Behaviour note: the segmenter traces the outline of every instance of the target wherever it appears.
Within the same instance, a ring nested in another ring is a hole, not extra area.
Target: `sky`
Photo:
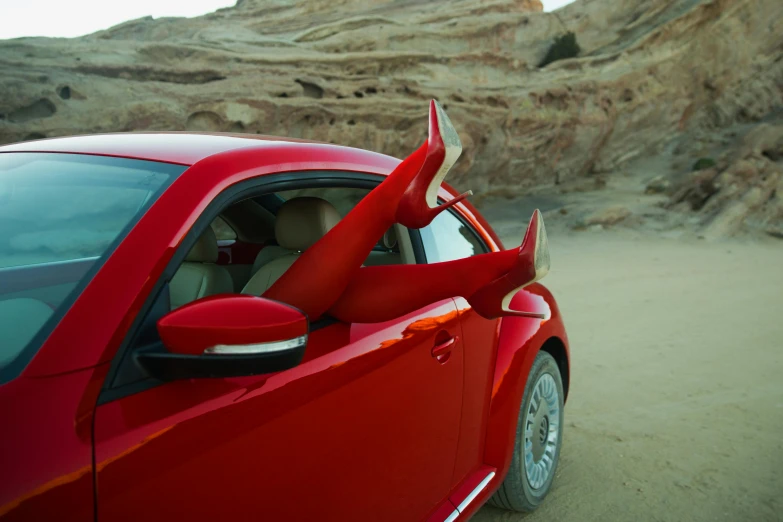
[[[28,36],[73,37],[91,33],[130,20],[150,15],[154,17],[175,16],[193,17],[212,12],[220,8],[233,6],[237,0],[44,0],[0,0],[0,39]],[[552,11],[575,0],[542,0],[546,11]]]

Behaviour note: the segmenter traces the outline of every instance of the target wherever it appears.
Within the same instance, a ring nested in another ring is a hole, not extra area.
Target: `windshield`
[[[0,153],[0,383],[14,377],[27,363],[92,277],[144,212],[172,180],[187,167],[146,161],[73,154],[29,153]]]

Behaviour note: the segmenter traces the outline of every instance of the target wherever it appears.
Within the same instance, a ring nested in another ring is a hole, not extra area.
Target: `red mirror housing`
[[[172,354],[189,355],[211,354],[217,356],[269,354],[301,347],[306,344],[309,326],[307,317],[303,312],[289,305],[260,297],[238,294],[222,294],[198,300],[172,311],[159,320],[157,326],[162,342]]]

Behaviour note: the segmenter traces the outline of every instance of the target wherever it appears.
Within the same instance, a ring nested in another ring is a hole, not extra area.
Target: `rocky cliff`
[[[143,130],[187,130],[241,132],[292,136],[361,147],[401,157],[415,148],[426,135],[426,100],[437,97],[445,106],[460,133],[466,151],[449,179],[459,188],[473,188],[480,198],[520,195],[567,187],[612,185],[613,177],[652,157],[667,157],[666,163],[640,174],[645,182],[659,174],[666,178],[650,190],[668,194],[665,207],[697,215],[701,227],[710,227],[727,206],[753,189],[755,195],[720,232],[729,234],[748,225],[783,234],[783,180],[776,145],[747,146],[745,136],[767,119],[766,140],[778,130],[776,111],[783,107],[783,3],[778,0],[580,0],[554,13],[543,13],[540,0],[240,0],[236,6],[197,18],[139,19],[77,39],[26,38],[0,42],[0,139],[2,143],[72,134]],[[555,37],[567,30],[575,32],[582,50],[579,57],[537,67]],[[716,157],[711,173],[690,174],[692,162],[708,154]],[[723,173],[738,161],[747,161],[743,176]]]

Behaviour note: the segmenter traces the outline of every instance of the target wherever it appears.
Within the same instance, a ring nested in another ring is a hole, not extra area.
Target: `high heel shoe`
[[[442,181],[461,154],[462,146],[458,135],[451,122],[438,101],[431,100],[429,112],[429,134],[424,161],[400,199],[396,215],[397,222],[409,228],[424,228],[440,213],[471,195],[471,190],[439,206],[437,200],[438,190]]]
[[[542,217],[539,210],[535,210],[528,227],[515,264],[509,272],[486,285],[467,298],[473,309],[484,318],[491,319],[506,316],[545,318],[546,314],[535,312],[516,311],[509,308],[512,299],[519,290],[541,279],[548,273],[550,266],[550,259],[547,238]]]

